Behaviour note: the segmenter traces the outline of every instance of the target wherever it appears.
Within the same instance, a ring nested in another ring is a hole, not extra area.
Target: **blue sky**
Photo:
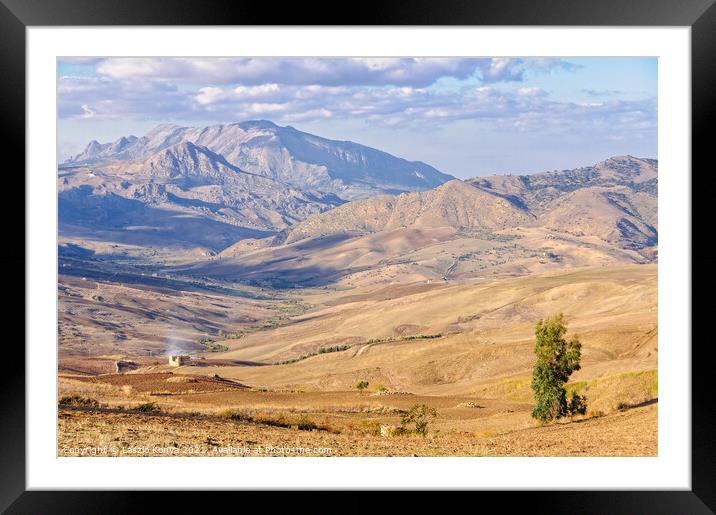
[[[641,157],[657,158],[657,58],[68,58],[58,61],[58,157],[62,160],[80,151],[92,138],[104,143],[129,134],[140,136],[161,122],[196,126],[264,118],[333,139],[357,141],[411,160],[421,160],[460,178],[496,173],[527,173],[589,165],[614,155],[629,154]]]

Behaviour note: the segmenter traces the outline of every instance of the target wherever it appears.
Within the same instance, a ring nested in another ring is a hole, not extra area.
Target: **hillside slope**
[[[61,170],[58,178],[60,235],[75,239],[81,244],[88,240],[99,240],[133,244],[151,248],[176,247],[199,247],[218,252],[238,239],[265,235],[341,203],[336,196],[319,192],[300,191],[276,180],[242,170],[206,148],[185,141],[164,149],[142,160],[73,167]]]
[[[305,298],[315,306],[308,314],[296,316],[281,326],[250,333],[237,340],[221,341],[231,349],[216,356],[225,359],[239,359],[272,363],[313,353],[323,347],[352,345],[348,350],[314,356],[291,364],[257,368],[227,368],[216,370],[223,376],[235,378],[253,385],[273,387],[301,384],[332,390],[350,389],[361,377],[394,389],[429,395],[468,394],[486,385],[521,377],[529,399],[528,377],[533,363],[534,321],[554,313],[565,312],[571,335],[577,335],[583,344],[583,370],[573,376],[575,381],[584,381],[627,371],[651,370],[657,367],[657,269],[655,265],[630,265],[621,267],[597,268],[558,272],[484,283],[439,285],[410,290],[394,285],[381,290],[365,289],[363,295],[327,293]],[[419,339],[419,335],[441,335],[437,338]]]
[[[348,203],[290,226],[275,236],[240,241],[224,250],[217,261],[198,263],[192,272],[275,286],[323,286],[334,283],[339,287],[396,282],[428,281],[522,275],[567,267],[654,262],[658,257],[657,162],[628,157],[611,159],[585,169],[523,176],[499,176],[466,181],[452,180],[430,191],[378,196]]]
[[[515,207],[509,202],[497,196],[482,191],[458,180],[453,180],[427,192],[402,194],[395,197],[383,196],[350,203],[333,210],[310,218],[289,228],[282,234],[277,236],[276,241],[290,243],[309,238],[342,233],[371,233],[409,227],[416,229],[443,228],[447,227],[463,231],[492,231],[527,224],[533,218],[530,214]]]

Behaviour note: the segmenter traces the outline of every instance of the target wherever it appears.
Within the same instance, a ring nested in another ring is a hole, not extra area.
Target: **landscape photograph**
[[[610,57],[67,57],[57,59],[57,341],[46,344],[57,352],[57,457],[254,457],[418,457],[658,456],[658,58]]]

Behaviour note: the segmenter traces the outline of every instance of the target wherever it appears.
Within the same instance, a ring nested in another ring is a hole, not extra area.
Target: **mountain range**
[[[570,266],[601,266],[613,264],[654,262],[658,254],[657,190],[658,173],[656,161],[622,156],[606,160],[591,167],[523,176],[478,177],[467,181],[451,180],[427,192],[408,192],[395,196],[379,196],[347,203],[294,224],[270,237],[242,240],[224,250],[215,259],[192,266],[189,272],[269,286],[316,286],[334,284],[348,288],[359,285],[524,275]]]
[[[266,121],[251,122],[203,127],[181,127],[174,125],[160,125],[141,138],[129,136],[110,143],[90,142],[84,151],[61,164],[58,177],[60,234],[75,239],[103,239],[140,247],[155,246],[182,249],[202,248],[213,254],[240,239],[274,233],[310,216],[330,209],[352,199],[380,194],[429,189],[453,178],[423,163],[407,161],[384,152],[351,142],[333,141]]]
[[[226,162],[247,172],[268,177],[300,189],[311,189],[336,194],[346,201],[382,193],[397,193],[405,191],[420,191],[432,188],[453,178],[422,162],[405,160],[376,149],[348,141],[335,141],[300,131],[292,127],[281,127],[269,121],[258,120],[239,123],[201,127],[185,127],[169,124],[159,125],[141,138],[134,136],[123,137],[116,141],[103,144],[93,141],[88,144],[84,151],[66,161],[65,165],[85,165],[116,161],[134,161],[146,158],[175,145],[188,142],[207,149],[222,157]]]
[[[497,175],[458,180],[425,164],[409,161],[355,143],[334,141],[263,121],[197,128],[161,125],[140,138],[129,136],[108,144],[91,142],[83,152],[60,165],[58,179],[61,240],[98,249],[101,244],[147,249],[167,249],[177,256],[190,252],[183,260],[186,272],[274,286],[318,285],[342,281],[349,284],[391,280],[447,280],[451,278],[519,275],[558,267],[656,261],[658,253],[658,161],[619,155],[588,167],[523,175]]]
[[[631,156],[616,156],[589,167],[519,176],[504,175],[472,178],[468,182],[484,191],[499,195],[534,214],[542,226],[549,229],[578,236],[590,235],[625,248],[640,250],[655,246],[658,240],[657,198],[658,194],[658,161],[651,159],[638,159]]]

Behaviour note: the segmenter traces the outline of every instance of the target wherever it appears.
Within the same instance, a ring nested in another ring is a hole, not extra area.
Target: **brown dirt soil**
[[[158,392],[171,394],[188,393],[199,393],[229,391],[246,387],[234,381],[197,376],[176,375],[171,373],[150,373],[146,374],[114,374],[89,377],[75,377],[74,381],[95,384],[109,385],[119,387],[129,387],[137,393]]]
[[[276,456],[551,456],[655,456],[657,447],[657,405],[651,405],[627,410],[603,417],[513,431],[495,435],[489,433],[477,434],[457,433],[430,435],[424,438],[413,435],[386,437],[363,434],[337,434],[324,430],[303,431],[293,428],[271,427],[261,424],[223,420],[215,417],[173,416],[158,414],[125,413],[61,409],[59,415],[60,443],[57,456],[87,455],[97,448],[100,455],[121,456]]]
[[[132,363],[139,367],[143,367],[155,365],[161,362],[155,358],[151,358],[139,356],[126,360],[121,356],[94,357],[66,356],[59,357],[59,374],[66,374],[92,375],[107,374],[112,374],[116,372],[116,362],[121,361]],[[162,359],[161,363],[165,362]]]

